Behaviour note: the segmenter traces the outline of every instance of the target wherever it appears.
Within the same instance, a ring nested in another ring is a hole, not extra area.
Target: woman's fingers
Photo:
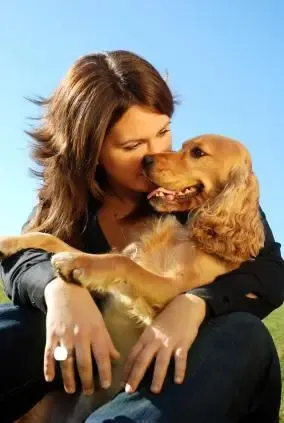
[[[81,380],[82,390],[85,395],[91,395],[94,391],[94,382],[93,371],[92,360],[91,347],[87,339],[82,339],[77,342],[75,350],[76,358],[76,363],[80,379]]]
[[[174,356],[175,360],[175,375],[174,377],[175,383],[181,384],[184,380],[187,364],[188,348],[184,347],[178,347],[175,352]]]
[[[66,360],[60,361],[60,365],[63,381],[64,388],[67,393],[74,393],[76,389],[75,374],[74,368],[75,358],[75,352],[72,340],[68,340],[64,339],[65,340],[60,340],[60,345],[64,346],[67,349],[68,353],[67,358]]]
[[[168,369],[168,368],[171,358],[172,351],[168,348],[166,347],[162,347],[158,352],[156,359],[153,377],[151,388],[152,393],[158,393],[161,391]]]
[[[89,292],[84,288],[71,284],[67,284],[58,277],[46,287],[45,297],[48,311],[46,323],[47,333],[47,344],[45,354],[45,372],[47,375],[47,380],[53,380],[55,371],[54,352],[57,345],[63,345],[68,349],[69,353],[68,357],[65,361],[61,361],[60,364],[64,385],[67,392],[74,392],[75,388],[74,364],[77,366],[82,385],[82,388],[85,393],[90,393],[94,390],[93,379],[93,356],[96,361],[102,386],[109,387],[111,380],[111,358],[117,359],[119,355],[114,346],[107,331],[102,315]]]
[[[97,366],[100,380],[101,388],[107,389],[111,384],[112,375],[111,372],[111,363],[109,346],[106,337],[102,334],[99,335],[97,332],[96,339],[93,340],[92,345],[92,350]]]
[[[157,350],[157,345],[154,343],[150,343],[139,352],[136,357],[133,365],[131,371],[130,375],[128,379],[128,383],[126,384],[125,391],[131,393],[135,391],[144,376],[146,371],[153,359]]]
[[[144,345],[140,338],[140,341],[137,342],[132,349],[129,354],[127,360],[125,364],[124,371],[124,378],[127,382],[129,377],[135,361],[138,355],[142,350],[144,347]]]
[[[156,358],[151,389],[152,393],[158,393],[161,391],[168,369],[170,361],[173,355],[175,360],[175,375],[174,377],[175,383],[182,383],[184,379],[187,365],[188,348],[184,346],[177,347],[175,351],[169,346],[159,346],[155,342],[143,347],[142,344],[137,343],[131,354],[132,354],[129,358],[128,367],[130,375],[127,377],[126,392],[130,393],[135,391],[144,376],[146,371],[154,357],[156,354]]]
[[[63,381],[64,388],[67,393],[71,394],[75,392],[76,388],[75,378],[74,365],[75,358],[73,354],[70,354],[66,360],[62,361],[60,361],[60,365]]]
[[[119,355],[112,342],[107,330],[99,329],[95,330],[95,338],[92,342],[88,336],[86,336],[84,332],[80,332],[75,328],[73,332],[68,338],[66,333],[61,337],[54,335],[47,336],[47,340],[44,357],[44,374],[47,381],[53,381],[55,374],[55,367],[54,350],[59,345],[64,346],[68,352],[68,356],[66,360],[60,361],[60,365],[64,387],[67,393],[71,393],[75,392],[76,388],[74,365],[76,364],[81,382],[83,392],[87,395],[93,394],[94,388],[94,380],[93,373],[92,356],[94,356],[98,369],[101,385],[104,389],[110,386],[112,377],[111,372],[111,358],[118,359]]]
[[[53,381],[53,380],[55,376],[55,366],[54,351],[56,347],[58,344],[58,339],[59,338],[54,335],[52,335],[47,337],[44,354],[44,376],[46,381],[49,382]]]

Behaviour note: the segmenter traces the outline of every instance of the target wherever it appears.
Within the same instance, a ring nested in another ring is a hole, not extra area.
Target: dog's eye
[[[190,152],[190,153],[193,158],[200,158],[206,155],[206,154],[202,149],[198,147],[194,147]]]

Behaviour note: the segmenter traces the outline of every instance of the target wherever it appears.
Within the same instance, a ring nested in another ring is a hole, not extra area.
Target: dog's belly
[[[143,329],[143,327],[136,322],[135,319],[130,316],[126,305],[125,305],[114,297],[110,297],[107,302],[104,310],[103,311],[103,315],[104,321],[109,332],[112,340],[116,347],[120,353],[121,357],[120,359],[124,361],[133,345],[136,343]]]

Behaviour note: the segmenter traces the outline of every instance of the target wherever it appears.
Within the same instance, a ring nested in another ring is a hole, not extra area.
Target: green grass
[[[282,372],[282,381],[284,387],[284,332],[283,328],[284,324],[284,306],[283,306],[273,312],[266,320],[265,318],[265,323],[269,330],[272,335],[275,342],[280,359],[281,366]],[[280,423],[284,423],[284,394],[282,394],[282,406],[280,416]],[[0,283],[0,303],[8,302],[8,300],[3,292],[1,288],[1,280]]]
[[[283,306],[273,312],[269,317],[265,319],[265,323],[268,328],[274,339],[279,356],[282,373],[282,383],[284,387],[284,329],[283,331],[284,323],[284,306]],[[284,390],[282,393],[282,405],[280,413],[280,423],[284,423]]]
[[[8,300],[2,290],[1,283],[0,281],[0,303],[4,303],[8,302]]]

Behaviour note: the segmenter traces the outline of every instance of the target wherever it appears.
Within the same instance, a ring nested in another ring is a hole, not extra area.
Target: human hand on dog
[[[87,289],[72,284],[68,284],[58,277],[48,284],[45,290],[45,297],[47,306],[46,327],[46,344],[44,358],[44,373],[46,381],[53,381],[55,374],[55,361],[53,356],[55,347],[59,344],[64,345],[68,351],[68,358],[60,363],[65,391],[69,393],[75,392],[76,386],[75,382],[74,365],[75,359],[82,384],[82,389],[85,394],[91,394],[94,390],[92,360],[92,355],[94,356],[97,364],[99,373],[101,386],[106,389],[111,383],[111,358],[117,359],[119,355],[114,346],[105,325],[101,314],[93,299]]]
[[[145,329],[140,338],[130,353],[127,361],[125,370],[126,378],[126,385],[125,390],[130,393],[136,390],[152,360],[156,357],[155,366],[151,389],[152,393],[158,393],[161,391],[172,355],[175,361],[175,383],[182,383],[184,379],[186,369],[188,352],[198,333],[199,328],[206,314],[206,304],[204,300],[192,294],[183,294],[178,296],[168,304],[166,308],[159,314],[152,324]]]

